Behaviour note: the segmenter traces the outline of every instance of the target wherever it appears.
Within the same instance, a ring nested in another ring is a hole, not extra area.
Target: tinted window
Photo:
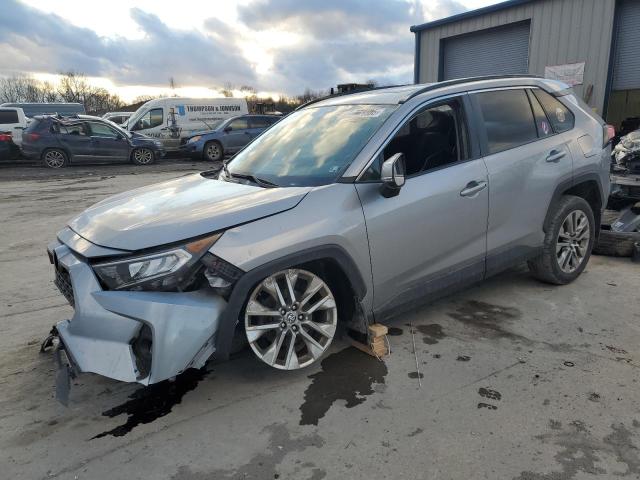
[[[87,130],[85,124],[80,124],[68,125],[64,126],[59,124],[59,132],[64,134],[79,135],[83,136],[87,135]]]
[[[575,120],[573,113],[559,101],[546,92],[540,89],[535,89],[533,91],[538,100],[539,100],[547,115],[555,132],[560,133],[567,131],[573,128]]]
[[[0,110],[0,124],[8,124],[19,123],[17,111],[13,110]]]
[[[535,120],[537,130],[539,138],[543,138],[552,135],[554,133],[550,123],[544,111],[535,96],[534,96],[529,89],[528,94]]]
[[[525,90],[505,90],[486,92],[475,94],[482,114],[487,135],[488,153],[496,153],[528,143],[537,139],[537,132],[531,108]]]
[[[234,120],[230,122],[228,126],[233,130],[240,130],[247,129],[249,128],[248,123],[248,121],[246,117],[243,117],[235,119]]]
[[[250,118],[251,128],[267,128],[273,123],[270,118],[266,117],[254,117]]]
[[[108,126],[104,124],[95,122],[90,122],[89,124],[91,131],[91,135],[95,136],[114,138],[118,138],[118,134],[112,129]]]
[[[444,104],[430,107],[420,112],[404,124],[384,149],[382,155],[372,163],[363,176],[362,181],[379,180],[382,162],[397,153],[403,153],[405,157],[407,175],[411,176],[452,164],[466,158],[466,130],[464,126],[462,108],[457,99]]]

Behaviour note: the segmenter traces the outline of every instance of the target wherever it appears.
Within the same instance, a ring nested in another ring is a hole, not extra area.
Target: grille
[[[57,287],[67,300],[72,307],[75,307],[74,295],[69,273],[62,267],[57,266],[55,273],[55,278],[54,282]]]

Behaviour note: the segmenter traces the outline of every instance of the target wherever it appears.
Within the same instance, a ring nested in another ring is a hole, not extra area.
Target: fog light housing
[[[240,269],[220,258],[210,253],[206,253],[201,260],[203,264],[207,267],[204,274],[211,287],[218,289],[228,289],[232,287],[238,279],[245,273]]]

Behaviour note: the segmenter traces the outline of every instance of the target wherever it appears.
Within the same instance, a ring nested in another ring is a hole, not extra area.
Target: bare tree
[[[234,87],[230,82],[225,82],[224,87],[219,91],[225,96],[223,97],[231,98],[233,97],[233,93]]]

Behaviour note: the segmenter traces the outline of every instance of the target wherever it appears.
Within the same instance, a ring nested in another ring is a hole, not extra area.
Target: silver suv
[[[305,105],[273,126],[237,154],[220,173],[206,172],[116,195],[91,207],[69,223],[48,248],[58,287],[75,308],[74,317],[58,323],[59,345],[75,371],[98,373],[115,379],[149,384],[169,378],[187,369],[202,367],[209,358],[227,359],[235,339],[245,338],[259,359],[275,368],[293,370],[313,364],[327,351],[339,325],[355,336],[366,335],[368,325],[472,284],[525,260],[536,278],[559,285],[576,280],[588,262],[609,187],[610,148],[605,124],[562,83],[531,77],[492,77],[388,88],[328,98]]]

